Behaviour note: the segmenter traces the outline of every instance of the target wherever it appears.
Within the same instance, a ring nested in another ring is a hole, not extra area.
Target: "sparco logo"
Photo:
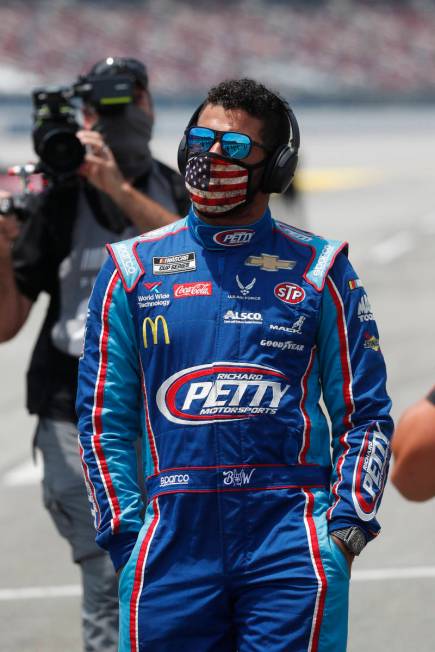
[[[303,301],[305,297],[305,292],[303,288],[296,284],[288,282],[284,282],[275,286],[274,291],[274,295],[280,300],[286,303],[293,305],[297,304]]]
[[[125,244],[118,245],[118,252],[120,259],[121,264],[125,273],[128,274],[134,274],[137,268],[137,263],[134,257],[131,252]]]
[[[165,487],[175,485],[188,485],[190,478],[188,474],[172,474],[170,475],[164,475],[160,477],[160,486]]]
[[[213,240],[217,243],[224,246],[231,247],[240,246],[249,243],[254,235],[255,231],[251,229],[239,230],[241,229],[230,229],[218,232],[213,236]]]
[[[316,277],[324,275],[325,271],[329,265],[334,251],[334,246],[328,244],[323,247],[322,251],[314,268],[312,271],[312,275]]]
[[[361,322],[374,320],[374,315],[373,317],[372,309],[366,294],[365,293],[359,302],[358,307],[358,317]]]
[[[196,366],[179,371],[168,378],[157,391],[156,399],[159,410],[170,421],[174,423],[198,425],[224,420],[238,420],[267,415],[274,415],[280,408],[282,401],[290,386],[287,377],[279,371],[262,365],[246,364],[227,362],[217,362],[213,364]]]
[[[206,282],[196,282],[180,284],[174,284],[173,289],[175,298],[185,298],[197,296],[212,296],[212,283],[208,281]]]
[[[231,470],[223,471],[223,481],[224,485],[229,486],[233,486],[240,487],[245,485],[249,485],[252,477],[256,469],[254,468],[248,471],[244,469],[238,470]]]

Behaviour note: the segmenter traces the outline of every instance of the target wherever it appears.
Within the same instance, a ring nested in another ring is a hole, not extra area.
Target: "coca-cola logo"
[[[240,246],[249,243],[254,235],[255,231],[251,229],[229,229],[222,231],[220,231],[213,236],[213,240],[218,244],[225,246],[231,247]]]
[[[298,285],[294,283],[288,282],[284,282],[275,286],[274,291],[274,295],[280,300],[284,302],[292,305],[297,304],[303,301],[305,297],[305,292],[303,288]]]
[[[185,298],[199,296],[212,296],[212,284],[209,280],[205,282],[195,282],[180,284],[174,284],[173,289],[175,298]]]

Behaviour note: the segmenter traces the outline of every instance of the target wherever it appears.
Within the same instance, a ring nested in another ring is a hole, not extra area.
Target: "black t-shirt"
[[[73,253],[75,228],[81,208],[80,197],[85,196],[89,210],[87,219],[95,219],[102,239],[99,244],[103,247],[107,242],[122,239],[130,222],[106,195],[77,178],[66,184],[52,186],[40,194],[31,198],[28,205],[28,216],[14,245],[13,254],[14,272],[19,291],[32,301],[36,300],[40,292],[47,292],[50,297],[49,306],[32,355],[27,375],[27,407],[30,413],[62,420],[76,421],[74,405],[77,387],[78,358],[59,349],[53,342],[53,328],[58,322],[61,311],[61,286],[60,272],[61,264]],[[168,167],[156,161],[153,166],[152,176],[136,180],[134,186],[182,217],[188,211],[189,202],[182,178]]]

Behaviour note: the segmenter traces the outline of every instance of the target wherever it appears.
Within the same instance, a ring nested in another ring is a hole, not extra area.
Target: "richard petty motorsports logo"
[[[390,446],[389,439],[381,432],[379,424],[376,422],[374,427],[368,429],[362,442],[354,472],[352,493],[354,505],[359,518],[364,521],[368,521],[372,519],[376,513],[379,500],[386,480],[386,476],[390,454]]]
[[[156,399],[159,410],[169,421],[180,424],[201,425],[226,420],[239,420],[266,415],[274,415],[279,409],[283,398],[290,387],[287,377],[278,370],[261,365],[226,362],[217,362],[213,364],[194,366],[180,371],[170,376],[158,389]]]

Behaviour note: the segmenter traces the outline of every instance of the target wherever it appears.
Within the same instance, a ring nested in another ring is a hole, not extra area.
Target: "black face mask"
[[[122,113],[113,113],[101,114],[94,129],[102,134],[105,142],[111,150],[122,173],[128,179],[134,179],[147,174],[150,170],[152,162],[152,157],[149,145],[152,133],[153,119],[139,107],[133,103],[126,107]]]

